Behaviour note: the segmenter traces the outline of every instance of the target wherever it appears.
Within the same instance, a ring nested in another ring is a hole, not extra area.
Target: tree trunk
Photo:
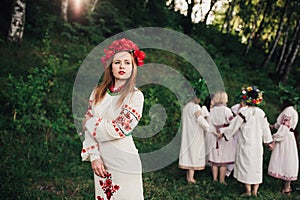
[[[250,35],[247,42],[247,46],[245,50],[244,55],[247,55],[252,45],[253,41],[256,31],[258,24],[258,19],[263,8],[264,2],[263,0],[260,3],[260,7],[256,14],[255,13],[255,18],[253,23],[251,24],[253,25],[251,34]]]
[[[233,17],[233,13],[236,1],[237,0],[233,0],[228,2],[228,6],[229,6],[226,12],[223,25],[222,26],[221,32],[223,32],[225,28],[225,34],[226,33],[230,33],[232,28],[231,23],[231,21]]]
[[[185,34],[190,35],[192,31],[193,26],[192,21],[192,13],[194,5],[195,5],[193,0],[191,0],[189,4],[189,1],[187,1],[188,6],[187,15],[188,16],[184,17],[183,24],[182,23],[183,29]]]
[[[286,15],[288,6],[290,0],[286,0],[283,13],[282,14],[280,21],[279,28],[277,30],[275,40],[273,45],[267,57],[264,62],[262,67],[265,68],[268,64],[272,56],[273,55],[276,48],[279,40],[281,36],[282,31],[284,23],[284,19]]]
[[[209,15],[212,10],[213,6],[217,3],[218,0],[211,0],[210,7],[207,13],[206,13],[203,21],[205,22],[203,23],[207,23],[207,20]]]
[[[255,46],[255,47],[259,46],[259,42],[260,40],[261,34],[263,31],[265,27],[265,24],[269,22],[266,22],[266,19],[270,17],[269,16],[271,12],[272,6],[272,2],[274,1],[270,0],[267,0],[267,2],[262,15],[264,15],[261,17],[263,17],[257,30],[254,35],[253,42],[253,46]]]
[[[23,35],[25,23],[25,17],[26,5],[25,0],[16,0],[15,3],[13,11],[12,16],[11,24],[9,29],[8,36],[7,40],[10,42],[15,42],[19,44],[22,42]]]
[[[289,74],[291,70],[293,64],[296,58],[299,51],[300,43],[299,39],[300,40],[299,38],[296,45],[296,47],[294,49],[293,53],[289,61],[289,62],[285,68],[285,69],[280,79],[281,79],[283,83],[287,83],[286,82],[288,79]]]
[[[283,62],[282,62],[278,76],[280,77],[279,80],[282,81],[286,80],[289,72],[291,70],[287,67],[291,67],[290,64],[289,64],[292,60],[293,56],[297,55],[299,47],[298,48],[299,43],[299,39],[297,40],[299,32],[300,26],[300,19],[297,23],[297,25],[293,35],[292,41],[290,42],[288,50],[285,55],[284,58]],[[292,52],[294,54],[291,56]],[[295,51],[296,51],[296,55],[295,55]],[[294,53],[293,51],[294,48]],[[295,49],[294,47],[295,45]],[[289,59],[289,63],[288,62]],[[294,60],[293,61],[294,63]]]
[[[95,9],[99,0],[93,0],[90,10],[90,12],[94,12]],[[146,2],[145,1],[145,3],[146,3]]]
[[[277,62],[276,71],[275,69],[276,73],[279,73],[281,71],[280,66],[281,68],[281,64],[283,60],[283,56],[284,57],[287,45],[288,37],[289,33],[288,35],[289,31],[287,29],[284,41],[281,52],[281,54]]]
[[[69,0],[61,0],[61,16],[64,22],[68,22],[68,8]]]

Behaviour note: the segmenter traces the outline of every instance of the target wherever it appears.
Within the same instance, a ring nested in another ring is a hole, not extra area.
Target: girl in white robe
[[[182,113],[182,134],[180,151],[179,160],[179,168],[187,170],[186,179],[188,183],[195,183],[196,181],[194,177],[195,170],[204,170],[206,161],[205,140],[205,131],[209,131],[213,132],[213,130],[205,119],[208,115],[207,107],[203,106],[202,109],[199,104],[200,100],[196,95],[184,106]]]
[[[275,143],[274,148],[271,155],[268,168],[268,174],[273,177],[283,180],[283,187],[280,193],[287,193],[287,194],[291,192],[291,181],[296,181],[297,179],[299,167],[299,162],[298,151],[295,136],[293,131],[295,130],[298,122],[298,114],[293,106],[294,106],[291,102],[285,101],[284,104],[284,108],[278,117],[277,120],[273,127],[279,130],[273,135],[273,139]]]
[[[219,139],[217,136],[213,136],[212,142],[209,144],[208,161],[212,166],[212,173],[214,181],[218,181],[218,177],[219,175],[219,180],[221,184],[226,184],[225,179],[227,165],[234,163],[235,157],[235,144],[233,140],[226,142],[224,138]],[[217,130],[221,128],[229,125],[229,123],[233,118],[233,114],[230,109],[226,105],[228,101],[228,97],[226,92],[216,92],[212,100],[212,107],[210,111],[210,124],[216,128]]]
[[[255,86],[250,86],[242,89],[241,99],[245,101],[246,106],[240,109],[238,115],[234,118],[230,124],[230,126],[219,130],[220,132],[225,139],[225,140],[229,140],[235,133],[236,135],[238,128],[241,131],[239,137],[236,152],[236,157],[234,169],[234,177],[240,182],[244,183],[246,191],[245,195],[250,196],[257,196],[259,185],[262,181],[263,171],[263,143],[267,144],[271,149],[272,137],[268,121],[263,110],[257,107],[262,101],[262,93]]]
[[[140,200],[144,199],[143,194],[142,171],[141,163],[139,155],[134,143],[131,133],[138,123],[141,118],[144,100],[143,93],[134,87],[137,71],[137,66],[143,65],[143,60],[145,56],[132,41],[124,38],[114,41],[105,51],[105,56],[102,60],[105,68],[103,81],[93,90],[89,101],[90,105],[83,124],[85,131],[85,137],[81,154],[83,161],[90,161],[94,173],[95,195],[95,199],[108,200]]]

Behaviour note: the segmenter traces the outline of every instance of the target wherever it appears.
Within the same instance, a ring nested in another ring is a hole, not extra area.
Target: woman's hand
[[[104,178],[107,173],[107,172],[102,161],[103,160],[98,159],[96,160],[95,160],[91,162],[91,166],[93,170],[96,175],[101,177]]]
[[[274,148],[275,142],[274,141],[272,142],[267,145],[269,149],[269,150],[273,150]]]

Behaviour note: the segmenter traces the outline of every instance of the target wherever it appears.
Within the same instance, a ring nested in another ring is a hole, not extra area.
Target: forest
[[[255,85],[263,91],[263,103],[261,107],[267,115],[270,124],[274,124],[280,112],[282,100],[288,99],[294,103],[298,112],[300,111],[300,32],[300,1],[294,0],[106,0],[0,0],[0,62],[1,72],[0,79],[1,95],[0,124],[1,130],[0,139],[1,151],[0,192],[2,199],[94,199],[93,174],[89,163],[81,161],[80,153],[82,146],[82,139],[79,132],[81,122],[88,103],[88,96],[95,85],[101,78],[101,71],[94,71],[101,63],[99,48],[113,38],[126,37],[133,38],[146,54],[145,66],[139,70],[140,78],[137,85],[143,92],[145,99],[142,119],[133,133],[135,144],[142,156],[144,196],[146,200],[177,199],[197,199],[201,200],[222,199],[300,199],[300,180],[292,182],[293,191],[290,195],[280,194],[281,181],[267,175],[267,169],[271,151],[264,148],[264,174],[258,197],[241,197],[244,186],[231,176],[227,178],[227,186],[213,182],[210,167],[196,173],[197,184],[186,184],[185,171],[178,168],[178,152],[181,127],[181,112],[183,105],[190,95],[186,85],[201,88],[201,105],[206,96],[221,89],[226,91],[229,97],[228,106],[230,107],[238,102],[236,98],[243,86]],[[96,66],[86,73],[82,74],[82,70],[89,66],[90,54],[96,55]],[[164,161],[150,160],[147,154],[168,150],[161,154]],[[158,165],[148,167],[151,162]],[[296,131],[300,132],[299,124]]]

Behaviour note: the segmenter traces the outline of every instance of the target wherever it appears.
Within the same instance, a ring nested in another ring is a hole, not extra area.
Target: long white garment
[[[225,139],[224,138],[218,139],[218,137],[212,134],[212,138],[210,143],[206,145],[209,145],[208,160],[209,163],[217,165],[224,165],[233,164],[235,159],[235,141],[233,140],[225,141]],[[218,129],[222,127],[228,126],[230,122],[233,118],[233,114],[229,108],[224,105],[215,105],[210,111],[210,121],[211,125],[216,127]]]
[[[90,102],[90,108],[87,114],[91,117],[86,123],[85,139],[83,142],[83,148],[81,154],[83,161],[92,161],[101,158],[104,164],[106,169],[111,175],[105,179],[103,179],[94,174],[95,186],[95,200],[98,196],[105,199],[109,199],[108,196],[111,195],[111,200],[126,200],[130,199],[135,200],[143,200],[142,169],[139,155],[134,143],[131,133],[137,124],[141,117],[143,107],[144,97],[141,91],[138,90],[128,95],[122,105],[118,107],[117,102],[121,95],[113,96],[106,92],[104,99],[99,103],[95,105],[93,103],[93,94],[91,95]]]
[[[240,103],[236,104],[231,107],[231,111],[235,114],[233,115],[236,116],[241,108],[242,108]],[[234,164],[229,164],[228,166],[227,164],[226,176],[228,176],[229,177],[234,168]],[[234,134],[233,139],[235,147],[236,147],[238,142],[238,138],[240,134],[240,130],[238,130],[237,133]]]
[[[234,118],[230,124],[230,126],[219,130],[224,134],[225,139],[230,139],[240,128],[241,132],[239,136],[238,143],[236,150],[236,157],[234,169],[234,177],[239,181],[246,184],[258,184],[262,183],[263,169],[263,143],[268,143],[272,142],[272,137],[268,121],[263,110],[259,108],[246,106],[241,108],[238,115]]]
[[[278,130],[273,136],[273,140],[275,141],[275,145],[270,158],[268,169],[268,175],[287,181],[293,181],[297,180],[298,173],[299,167],[299,162],[298,151],[296,142],[294,134],[290,129],[295,129],[297,125],[298,121],[298,114],[296,110],[291,106],[284,109],[278,117],[275,126]]]
[[[205,168],[206,155],[205,148],[205,131],[213,131],[212,129],[204,117],[207,117],[208,113],[206,107],[201,108],[199,105],[192,102],[188,102],[184,107],[182,113],[182,134],[180,151],[179,160],[179,168],[188,169],[201,170]],[[202,115],[197,118],[195,114],[197,111],[201,111]]]

